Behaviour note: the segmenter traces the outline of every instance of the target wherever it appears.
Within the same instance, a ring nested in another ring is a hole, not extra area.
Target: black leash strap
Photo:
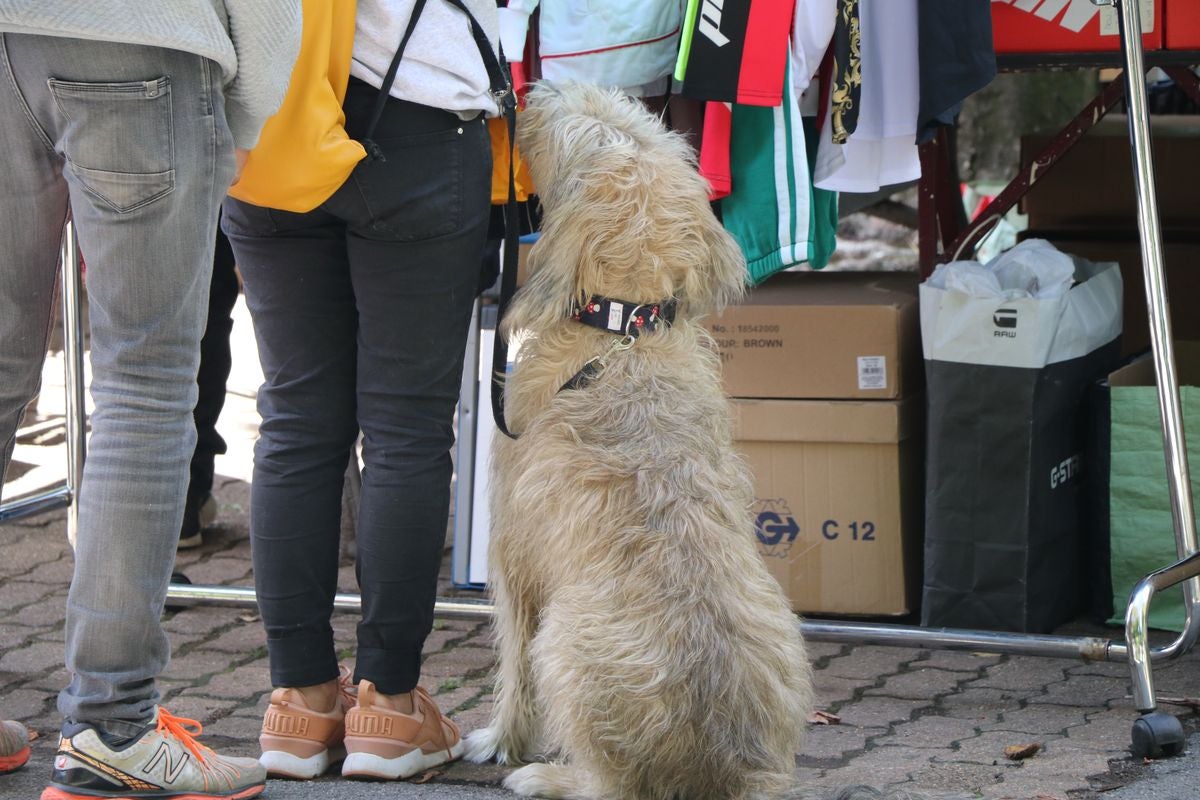
[[[512,102],[506,103],[504,111],[507,124],[509,160],[508,195],[504,211],[505,229],[501,275],[500,295],[493,352],[491,388],[492,409],[496,425],[503,434],[514,440],[518,437],[508,429],[504,412],[504,383],[507,373],[508,348],[500,329],[500,322],[516,290],[519,237],[518,207],[516,198],[514,153],[516,124],[515,97]]]

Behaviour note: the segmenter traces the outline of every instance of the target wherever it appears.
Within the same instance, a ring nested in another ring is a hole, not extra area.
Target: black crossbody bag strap
[[[382,151],[372,138],[375,130],[381,118],[404,52],[414,32],[421,13],[427,0],[416,0],[405,32],[393,57],[376,98],[369,124],[363,138],[362,143],[368,154],[368,158],[385,161]]]

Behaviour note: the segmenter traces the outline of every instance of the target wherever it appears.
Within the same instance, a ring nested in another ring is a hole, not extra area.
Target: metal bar
[[[1079,659],[1087,661],[1123,661],[1128,657],[1125,645],[1118,641],[1096,637],[1076,637],[950,629],[932,629],[895,625],[827,621],[807,619],[798,622],[801,631],[810,641],[833,642],[988,652],[1016,655]],[[178,584],[168,586],[167,601],[170,606],[187,607],[199,604],[257,609],[255,589],[229,586]],[[435,603],[435,617],[488,621],[494,616],[494,606],[486,601],[457,598],[439,598]],[[361,611],[361,597],[355,594],[339,593],[334,597],[334,611]],[[1159,648],[1149,652],[1150,660],[1166,659],[1178,654]]]
[[[66,394],[66,438],[67,468],[66,487],[71,501],[67,508],[67,533],[69,541],[75,543],[78,531],[79,509],[78,499],[86,453],[86,419],[82,314],[82,277],[73,222],[69,221],[64,230],[62,246],[62,311],[64,331],[64,382]]]
[[[257,608],[255,589],[249,588],[211,585],[173,584],[168,586],[167,601],[170,605],[184,607],[200,604],[219,606]],[[435,617],[486,620],[492,618],[493,606],[486,602],[457,599],[437,599],[434,610]],[[334,611],[361,611],[361,595],[339,593],[334,596]]]
[[[938,161],[942,156],[942,151],[936,138],[919,146],[919,154],[921,165],[921,174],[918,184],[918,231],[919,265],[921,277],[926,278],[930,275],[938,262],[939,246],[939,235],[937,194],[941,187],[938,182]]]
[[[1142,670],[1150,677],[1150,671],[1144,662],[1145,654],[1149,652],[1153,660],[1154,651],[1149,651],[1147,618],[1153,598],[1157,592],[1176,585],[1200,575],[1200,553],[1193,553],[1188,557],[1143,578],[1133,589],[1126,614],[1126,637],[1131,668]],[[1134,706],[1141,712],[1148,713],[1156,708],[1152,679],[1142,682],[1134,678]],[[1182,635],[1173,642],[1156,650],[1164,658],[1172,658],[1182,654],[1192,645],[1186,641],[1186,636]]]
[[[0,525],[19,519],[70,505],[72,501],[70,489],[64,485],[0,505]]]
[[[1121,53],[1117,50],[1102,52],[1046,53],[1017,53],[997,55],[997,67],[1002,72],[1040,71],[1116,67],[1123,66]],[[1147,67],[1166,67],[1170,65],[1189,65],[1200,64],[1200,51],[1152,50],[1143,54]],[[1097,5],[1107,4],[1097,1]]]
[[[1183,66],[1171,66],[1163,68],[1165,72],[1186,95],[1195,103],[1200,105],[1200,77],[1191,68]]]
[[[1179,395],[1163,258],[1162,239],[1156,199],[1156,183],[1151,142],[1140,14],[1136,6],[1127,14],[1127,0],[1107,0],[1116,7],[1125,62],[1129,131],[1133,155],[1133,174],[1137,195],[1139,227],[1153,355],[1158,382],[1158,396],[1162,421],[1164,452],[1178,554],[1182,559],[1198,551],[1183,419]],[[1141,594],[1136,593],[1127,610],[1126,637],[1135,704],[1142,712],[1155,709],[1153,682],[1145,633],[1148,600]],[[1184,581],[1186,624],[1178,640],[1170,646],[1173,651],[1182,652],[1190,648],[1200,634],[1200,615],[1195,613],[1200,595],[1200,579],[1191,576]]]

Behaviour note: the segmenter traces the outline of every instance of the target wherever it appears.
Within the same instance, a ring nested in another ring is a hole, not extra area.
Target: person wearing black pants
[[[225,453],[228,446],[215,428],[225,401],[227,382],[232,366],[230,338],[233,324],[232,314],[239,292],[234,255],[227,237],[218,229],[214,257],[208,309],[207,326],[200,345],[200,362],[197,374],[198,398],[193,414],[197,433],[197,442],[190,465],[190,476],[179,543],[180,550],[202,545],[202,530],[216,518],[217,504],[212,494],[216,455]]]
[[[376,143],[379,153],[358,163],[347,181],[316,209],[302,214],[226,199],[222,224],[237,256],[265,379],[257,397],[262,420],[251,487],[251,538],[258,600],[267,634],[272,684],[277,686],[263,726],[263,762],[272,774],[311,778],[328,767],[338,742],[325,739],[302,745],[278,732],[300,727],[275,724],[289,714],[312,728],[336,725],[345,714],[346,775],[401,778],[460,753],[461,736],[418,685],[423,643],[430,631],[449,512],[454,410],[459,396],[465,348],[490,218],[491,149],[485,119],[389,97],[371,137],[365,136],[379,89],[352,77],[344,104],[347,134]],[[364,467],[356,530],[358,581],[363,601],[355,668],[357,707],[343,711],[332,693],[339,670],[330,621],[337,585],[341,499],[344,475],[361,428]],[[397,740],[355,739],[355,726],[377,727],[383,715]],[[417,739],[417,728],[434,731],[435,743]]]

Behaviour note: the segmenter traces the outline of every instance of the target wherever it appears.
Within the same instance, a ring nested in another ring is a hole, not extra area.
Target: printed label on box
[[[1119,35],[1120,31],[1117,12],[1115,6],[1105,6],[1100,8],[1100,29],[1101,35]],[[1154,0],[1141,0],[1140,4],[1141,16],[1142,33],[1153,33],[1155,29],[1155,15]]]
[[[858,373],[858,389],[863,390],[887,389],[886,366],[886,357],[882,356],[857,357]]]

